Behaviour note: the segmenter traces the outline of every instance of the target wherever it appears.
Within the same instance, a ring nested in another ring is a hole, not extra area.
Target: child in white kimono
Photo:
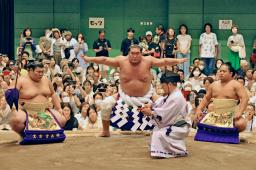
[[[189,131],[189,127],[191,126],[191,122],[188,116],[188,107],[186,101],[181,92],[176,86],[180,79],[179,75],[175,73],[170,72],[166,72],[160,79],[163,90],[164,90],[165,96],[158,98],[153,105],[147,104],[142,108],[141,107],[141,112],[148,116],[152,116],[153,122],[155,126],[152,132],[151,137],[151,142],[150,151],[152,157],[161,158],[166,158],[184,156],[188,154],[185,144],[185,139],[188,135]]]

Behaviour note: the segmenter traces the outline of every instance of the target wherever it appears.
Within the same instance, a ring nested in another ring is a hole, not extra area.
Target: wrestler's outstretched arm
[[[122,56],[118,56],[114,58],[99,56],[95,57],[90,57],[82,55],[81,56],[84,60],[86,62],[92,62],[98,64],[102,64],[107,65],[113,67],[119,67],[119,63],[120,59]]]
[[[152,66],[161,67],[167,66],[170,65],[175,65],[183,63],[189,60],[186,58],[174,59],[176,58],[166,58],[158,59],[153,57],[149,57],[149,58],[152,62]]]

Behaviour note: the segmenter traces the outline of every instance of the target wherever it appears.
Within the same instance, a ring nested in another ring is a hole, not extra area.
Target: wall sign
[[[232,20],[219,20],[219,29],[231,29],[232,25]]]
[[[98,28],[103,29],[104,27],[104,18],[89,17],[89,28]]]

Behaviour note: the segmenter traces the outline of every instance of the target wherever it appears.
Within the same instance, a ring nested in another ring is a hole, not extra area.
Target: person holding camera
[[[53,28],[52,31],[53,38],[52,41],[52,48],[51,52],[52,52],[51,56],[53,56],[55,61],[56,61],[57,65],[60,65],[61,63],[62,57],[64,54],[64,50],[67,46],[67,42],[66,39],[62,38],[61,34],[59,29],[55,28]]]
[[[111,45],[110,41],[105,38],[105,34],[106,34],[105,30],[100,30],[99,33],[98,39],[94,41],[93,46],[93,48],[96,53],[96,57],[98,56],[102,56],[109,57],[109,52],[111,49]],[[109,67],[105,65],[100,65],[100,70],[102,73],[102,77],[107,78],[108,76],[108,71]]]
[[[80,64],[82,68],[87,68],[89,64],[84,62],[84,60],[79,56],[82,54],[86,54],[88,51],[88,46],[86,42],[85,43],[85,38],[83,34],[81,33],[80,32],[77,36],[77,41],[78,41],[74,48],[76,54],[76,58],[78,59]]]
[[[51,49],[52,41],[50,37],[52,33],[52,31],[48,29],[46,29],[45,32],[45,36],[41,37],[40,36],[39,45],[37,47],[37,54],[38,52],[37,57],[39,59],[45,59],[50,57],[52,48]]]
[[[173,28],[169,28],[167,32],[167,37],[165,41],[164,42],[164,50],[165,54],[164,57],[167,58],[176,58],[176,54],[178,47],[177,48],[178,43],[177,43],[178,41],[176,37],[175,36],[175,32]]]
[[[29,54],[29,60],[33,60],[35,55],[36,46],[34,41],[32,37],[31,38],[32,32],[30,28],[25,28],[23,31],[22,35],[21,42],[22,51],[27,51]]]
[[[67,45],[65,49],[64,48],[64,53],[65,57],[61,57],[67,59],[69,60],[67,61],[72,61],[72,58],[73,60],[76,56],[74,48],[77,43],[76,38],[75,40],[72,36],[72,33],[70,31],[66,31],[63,33],[65,40],[66,38]]]
[[[75,114],[79,113],[79,108],[81,104],[81,103],[76,93],[75,92],[76,85],[76,81],[72,80],[67,80],[67,84],[64,86],[64,90],[68,95],[67,94],[67,98],[66,102],[70,104],[71,108],[73,113]]]

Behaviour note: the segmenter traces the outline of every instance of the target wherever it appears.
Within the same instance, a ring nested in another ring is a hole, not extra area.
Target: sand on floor
[[[249,134],[243,134],[244,138],[243,142],[237,145],[199,142],[193,141],[193,135],[191,135],[186,139],[189,156],[187,157],[167,159],[151,159],[148,150],[148,146],[149,136],[144,134],[128,135],[114,133],[111,138],[105,138],[95,137],[96,132],[67,132],[67,138],[64,143],[41,145],[20,146],[16,141],[20,139],[15,133],[8,131],[10,132],[0,132],[0,170],[45,170],[57,169],[66,170],[64,169],[73,170],[146,170],[231,170],[256,170],[256,154],[255,135]]]

